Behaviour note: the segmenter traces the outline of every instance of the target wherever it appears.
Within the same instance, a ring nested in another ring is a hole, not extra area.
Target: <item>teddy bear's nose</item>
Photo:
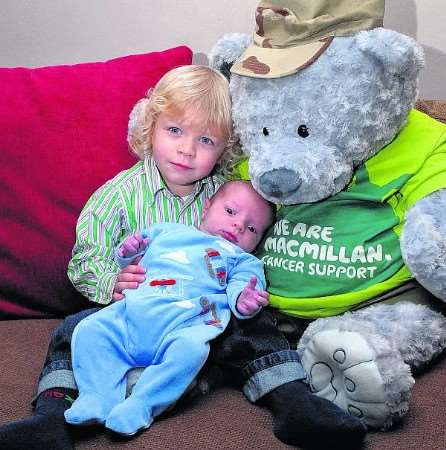
[[[301,184],[301,179],[294,171],[282,168],[283,169],[274,169],[263,174],[260,178],[260,184],[261,188],[265,194],[278,199],[285,197],[298,190]]]

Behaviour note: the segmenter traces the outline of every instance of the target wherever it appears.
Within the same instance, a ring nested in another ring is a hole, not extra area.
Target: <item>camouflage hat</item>
[[[347,36],[359,31],[382,26],[384,11],[384,0],[269,0],[260,2],[256,10],[256,29],[253,36],[253,42],[230,70],[237,74],[262,78],[275,78],[292,74],[304,68],[316,60],[330,44],[334,36]]]

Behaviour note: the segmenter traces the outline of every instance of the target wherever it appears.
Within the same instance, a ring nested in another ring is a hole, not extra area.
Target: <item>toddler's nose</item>
[[[188,141],[184,141],[178,148],[178,152],[186,156],[193,156],[195,153],[195,147],[194,143]]]

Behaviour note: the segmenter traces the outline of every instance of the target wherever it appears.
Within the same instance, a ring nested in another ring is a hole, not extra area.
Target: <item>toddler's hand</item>
[[[136,257],[132,262],[132,263],[120,271],[116,280],[112,297],[112,301],[118,301],[124,299],[124,294],[121,293],[125,289],[135,289],[144,281],[145,277],[146,269],[138,264],[141,258],[142,257]]]
[[[118,251],[118,256],[126,258],[133,256],[142,251],[147,247],[149,243],[149,239],[143,237],[141,233],[134,233],[126,238],[119,248]]]
[[[257,290],[256,287],[257,278],[253,276],[239,296],[237,300],[236,307],[240,314],[248,316],[253,314],[263,307],[268,305],[268,292],[261,290]]]

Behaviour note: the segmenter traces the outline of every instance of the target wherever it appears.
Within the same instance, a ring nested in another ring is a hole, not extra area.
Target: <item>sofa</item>
[[[0,356],[2,363],[0,374],[0,425],[30,415],[32,399],[51,333],[63,317],[89,306],[88,302],[75,291],[66,276],[66,268],[74,241],[76,220],[83,205],[95,189],[119,171],[132,165],[135,161],[126,144],[126,131],[129,112],[138,99],[170,68],[191,63],[192,53],[188,47],[178,47],[160,52],[126,56],[108,61],[32,69],[22,68],[0,68],[0,161]],[[131,439],[122,439],[96,427],[73,428],[77,449],[125,448],[153,450],[186,449],[281,449],[292,448],[277,440],[272,433],[272,418],[266,409],[249,403],[239,391],[229,387],[220,387],[209,395],[178,406],[155,422],[150,429]],[[370,431],[363,446],[363,450],[417,449],[442,450],[446,449],[445,419],[446,405],[446,359],[441,357],[426,371],[417,375],[409,412],[401,424],[389,431]],[[416,107],[440,120],[446,121],[446,101],[419,101]]]

